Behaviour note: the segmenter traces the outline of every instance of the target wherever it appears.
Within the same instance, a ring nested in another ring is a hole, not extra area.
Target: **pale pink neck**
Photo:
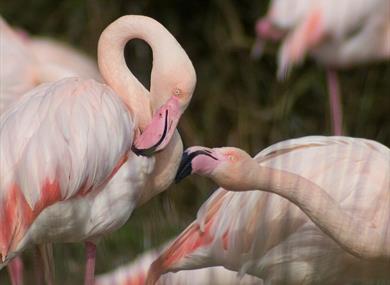
[[[176,174],[177,170],[179,166],[183,151],[183,144],[180,136],[177,129],[171,140],[165,149],[155,155],[155,162],[154,169],[150,176],[147,180],[144,191],[142,191],[141,195],[136,206],[140,206],[148,201],[156,195],[167,189],[172,183]]]
[[[141,128],[145,127],[151,119],[152,114],[151,103],[151,99],[155,100],[155,98],[150,98],[148,92],[145,88],[130,71],[126,64],[124,56],[124,49],[127,42],[133,39],[139,39],[143,40],[149,44],[153,53],[153,64],[152,73],[160,73],[159,70],[165,68],[164,65],[170,53],[174,52],[176,42],[171,34],[160,24],[156,21],[147,17],[130,15],[132,16],[123,16],[108,26],[101,35],[98,46],[98,62],[100,71],[104,79],[124,101],[130,110],[135,113]],[[164,80],[164,78],[151,77],[151,85],[156,84],[155,80]]]
[[[325,233],[339,244],[345,250],[357,257],[374,260],[386,261],[390,261],[390,237],[387,229],[386,220],[384,225],[374,225],[368,221],[351,215],[342,209],[338,203],[320,187],[316,184],[305,178],[292,173],[259,165],[252,175],[256,189],[277,194],[287,199],[296,205]]]

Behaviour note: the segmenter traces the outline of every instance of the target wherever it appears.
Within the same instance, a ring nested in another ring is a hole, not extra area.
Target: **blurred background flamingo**
[[[1,53],[0,68],[0,79],[2,83],[0,93],[0,114],[12,103],[16,101],[27,91],[42,83],[59,80],[66,77],[79,76],[85,78],[92,78],[98,81],[101,81],[97,66],[90,58],[69,46],[53,40],[42,38],[31,38],[26,32],[19,30],[13,30],[0,16],[0,35],[1,39],[0,44]]]
[[[267,15],[256,23],[256,31],[258,38],[253,50],[255,56],[261,55],[265,40],[283,40],[278,57],[278,77],[284,78],[293,66],[302,62],[306,54],[313,56],[318,62],[326,67],[328,84],[333,133],[337,135],[342,135],[342,112],[339,83],[335,69],[352,67],[356,65],[381,60],[388,60],[390,56],[390,2],[386,0],[363,1],[344,0],[340,1],[304,0],[295,1],[287,0],[272,0]]]
[[[155,191],[168,186],[173,179],[180,159],[180,149],[174,158],[164,159],[164,171],[155,168],[155,159],[139,157],[129,152],[134,130],[137,134],[131,149],[139,155],[152,155],[168,146],[171,137],[175,136],[175,144],[168,149],[177,151],[177,134],[175,130],[178,120],[190,101],[196,80],[192,65],[186,54],[170,33],[160,24],[150,18],[138,16],[129,16],[118,19],[103,32],[99,45],[99,64],[103,77],[124,101],[125,105],[121,105],[112,89],[95,81],[76,78],[69,78],[50,84],[42,85],[32,90],[7,110],[1,117],[1,150],[6,162],[1,173],[9,173],[2,180],[1,196],[4,206],[1,215],[1,254],[4,265],[31,243],[65,242],[86,241],[87,257],[85,284],[93,284],[95,253],[94,241],[101,235],[117,229],[127,220],[138,199],[152,196],[155,192],[140,195],[139,190],[146,185]],[[123,50],[126,42],[135,37],[144,38],[152,47],[155,58],[152,74],[151,90],[153,99],[149,101],[145,89],[128,70],[123,57]],[[51,165],[42,166],[36,143],[37,139],[48,148]],[[9,138],[14,137],[14,144],[20,137],[19,132],[30,134],[28,143],[10,145]],[[80,150],[62,155],[71,159],[61,163],[57,157],[58,148],[71,150],[75,148]],[[19,118],[24,116],[29,122],[36,111],[44,121],[37,121],[34,128]],[[75,132],[68,133],[75,121],[69,118],[77,114],[79,123],[85,121],[84,129],[81,125]],[[157,109],[155,117],[147,122],[152,103]],[[150,173],[160,179],[149,185],[145,180]],[[113,184],[101,190],[114,174]],[[100,122],[97,134],[92,135],[93,131],[96,122]],[[83,118],[83,110],[91,110],[84,115],[91,116],[89,120]],[[36,181],[38,189],[31,188],[31,181]],[[156,101],[163,102],[165,98],[169,98],[161,108]],[[68,118],[64,121],[58,126],[58,118]],[[120,167],[124,175],[115,175]],[[61,107],[52,109],[59,104],[56,100],[62,101]],[[102,152],[102,156],[94,155],[94,151]],[[34,171],[41,168],[41,176]],[[25,161],[22,167],[18,166],[20,161]],[[53,177],[52,170],[59,173]],[[163,52],[170,49],[170,55]],[[113,138],[109,144],[107,138]],[[14,146],[23,148],[14,150]],[[57,140],[54,145],[50,140]],[[101,172],[97,167],[104,167]],[[142,135],[137,129],[141,127]],[[99,113],[104,115],[101,119]]]
[[[92,78],[98,81],[101,81],[97,66],[90,58],[74,49],[59,42],[53,40],[42,38],[31,38],[25,31],[12,29],[0,15],[0,58],[0,80],[2,83],[0,87],[0,114],[14,102],[15,102],[27,91],[44,82],[56,81],[66,77],[75,76],[80,76],[86,78]],[[14,279],[13,283],[18,284],[23,284],[23,264],[20,258],[17,257],[9,263],[9,270],[11,278]]]
[[[339,235],[354,225],[360,228],[359,236],[342,235],[357,242],[348,248],[334,236],[334,232],[318,227],[316,219],[310,220],[306,213],[316,212],[306,205],[300,204],[303,199],[325,217],[333,212],[322,197],[315,197],[318,192],[312,191],[310,195],[285,195],[289,200],[272,193],[253,191],[238,193],[219,189],[202,205],[197,218],[161,255],[151,266],[151,281],[156,273],[221,265],[237,272],[251,274],[263,279],[266,284],[342,284],[358,280],[379,280],[390,277],[388,271],[389,257],[386,252],[389,247],[390,226],[389,213],[390,209],[389,196],[390,183],[389,170],[390,152],[388,148],[373,141],[343,137],[305,137],[275,144],[259,153],[254,159],[261,167],[285,171],[306,179],[320,187],[356,221],[348,226],[341,221],[344,217],[337,215],[340,224],[332,226]],[[218,178],[217,169],[225,180],[236,174],[238,179],[244,172],[249,173],[251,161],[247,160],[241,162],[241,156],[234,151],[224,150],[233,168],[226,164],[217,149],[211,151],[204,148],[191,148],[183,155],[183,162],[178,173],[179,179],[191,173],[210,176],[221,184],[223,180]],[[368,247],[374,246],[385,258],[378,262],[367,258],[363,244]],[[247,181],[239,180],[234,185],[231,179],[224,182],[227,189],[238,190],[248,190]],[[273,185],[286,185],[282,177],[270,176],[259,173]],[[292,181],[289,187],[295,188],[298,184]],[[305,190],[305,187],[298,187],[297,192]],[[291,203],[292,196],[297,197],[295,202]],[[270,191],[265,186],[259,189]]]
[[[261,280],[255,277],[247,275],[238,277],[236,272],[231,271],[219,266],[220,267],[211,267],[194,270],[180,271],[182,272],[164,274],[156,284],[163,285],[245,285],[257,285],[262,284]],[[124,285],[128,284],[135,285],[143,285],[145,281],[147,273],[152,262],[158,257],[160,250],[153,250],[145,253],[138,257],[128,265],[124,265],[112,271],[96,277],[95,285]]]

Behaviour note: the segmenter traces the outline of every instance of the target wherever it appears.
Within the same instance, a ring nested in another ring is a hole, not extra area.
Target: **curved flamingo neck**
[[[171,185],[174,180],[177,170],[179,166],[183,151],[183,144],[179,133],[177,129],[171,140],[165,149],[155,155],[155,163],[154,170],[148,178],[146,182],[145,189],[142,193],[137,203],[137,206],[141,206],[155,196],[165,190]]]
[[[151,86],[156,83],[155,81],[167,79],[163,77],[157,78],[152,74],[161,74],[160,70],[166,68],[167,58],[176,46],[177,42],[169,32],[160,24],[156,21],[147,17],[130,15],[121,17],[107,27],[100,36],[98,47],[98,63],[100,71],[104,79],[124,101],[130,110],[135,113],[140,127],[143,128],[150,122],[152,114],[152,105],[151,99],[155,100],[155,98],[149,98],[148,92],[127,67],[124,56],[124,49],[127,42],[133,39],[139,39],[143,40],[149,44],[153,53],[153,62],[151,82]]]
[[[253,179],[254,188],[264,191],[275,193],[287,199],[296,205],[325,233],[339,244],[343,248],[354,256],[365,259],[390,261],[390,237],[385,224],[376,226],[372,223],[358,217],[353,217],[342,209],[338,203],[318,185],[303,177],[292,173],[259,165],[252,175]]]

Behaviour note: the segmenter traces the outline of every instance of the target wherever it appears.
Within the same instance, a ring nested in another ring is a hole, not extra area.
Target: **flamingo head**
[[[230,147],[214,148],[212,149],[204,147],[191,147],[184,152],[182,158],[175,180],[178,183],[187,176],[193,174],[209,177],[220,186],[228,190],[238,191],[245,190],[249,190],[253,189],[252,183],[253,179],[253,167],[257,166],[257,164],[251,157],[251,156],[241,149]]]
[[[156,110],[151,121],[146,128],[137,134],[133,143],[132,151],[138,155],[150,156],[157,152],[162,150],[167,146],[175,132],[177,126],[182,115],[189,104],[195,88],[196,82],[196,74],[192,64],[183,64],[183,70],[179,71],[181,75],[176,78],[171,79],[164,75],[160,75],[166,80],[160,80],[161,83],[151,86],[152,105],[161,105],[160,107],[152,106],[152,108]],[[164,103],[160,102],[165,98],[169,98]]]
[[[133,143],[132,150],[136,155],[150,156],[166,147],[170,141],[174,133],[179,120],[181,115],[180,113],[179,102],[173,97],[165,104],[156,111],[154,116],[149,124],[143,131],[139,131],[136,135],[135,139]]]

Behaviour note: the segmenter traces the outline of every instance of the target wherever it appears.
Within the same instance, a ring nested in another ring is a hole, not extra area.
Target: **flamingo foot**
[[[331,69],[327,69],[327,78],[329,94],[329,100],[331,113],[332,123],[332,130],[333,134],[338,136],[342,135],[342,125],[343,117],[342,119],[341,100],[340,91],[338,79],[336,71],[335,71]]]
[[[86,252],[86,266],[84,282],[85,285],[93,285],[94,283],[94,273],[95,269],[96,253],[96,246],[94,243],[90,242],[86,241],[88,242],[85,242]]]
[[[19,257],[15,257],[12,261],[11,260],[7,266],[12,285],[23,285],[23,263],[21,258]]]

